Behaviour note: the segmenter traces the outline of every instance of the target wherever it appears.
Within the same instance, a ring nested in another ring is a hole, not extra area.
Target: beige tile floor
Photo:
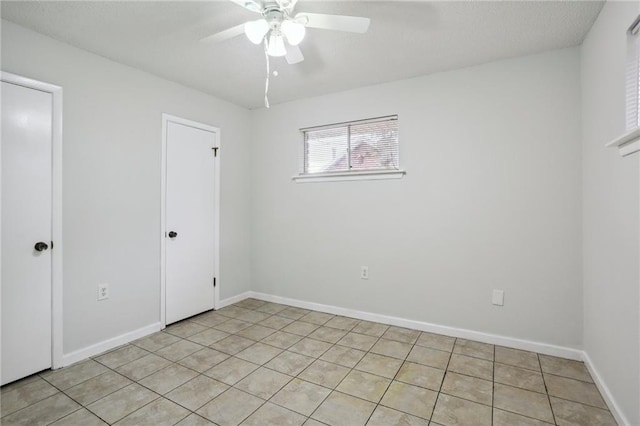
[[[61,370],[44,372],[1,388],[1,423],[5,425],[181,425],[363,425],[444,425],[616,425],[583,363],[461,339],[379,324],[250,299],[214,312],[208,312],[173,325],[163,331]]]

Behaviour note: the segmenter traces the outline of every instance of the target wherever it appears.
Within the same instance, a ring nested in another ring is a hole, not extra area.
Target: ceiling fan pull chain
[[[269,84],[270,70],[269,55],[267,54],[268,48],[268,42],[266,37],[265,36],[264,43],[265,48],[266,68],[265,93],[264,100],[265,106],[266,108],[270,108],[268,97]]]

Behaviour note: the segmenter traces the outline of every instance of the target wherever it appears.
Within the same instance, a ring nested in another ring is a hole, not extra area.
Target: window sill
[[[297,175],[292,177],[292,180],[298,183],[323,182],[340,181],[363,180],[399,179],[401,179],[407,172],[403,170],[386,170],[382,171],[358,171],[352,172],[312,174],[304,175]]]
[[[634,153],[640,151],[640,127],[639,127],[624,134],[620,137],[612,141],[605,145],[607,147],[617,147],[619,151],[620,155],[624,157]]]

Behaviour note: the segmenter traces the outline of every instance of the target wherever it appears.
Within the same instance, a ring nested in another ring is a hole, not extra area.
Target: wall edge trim
[[[97,343],[64,355],[62,356],[61,367],[65,367],[75,363],[115,348],[122,345],[146,336],[163,329],[165,327],[159,322],[157,322],[143,327]]]
[[[63,354],[61,360],[61,365],[58,367],[65,367],[75,363],[89,358],[146,336],[166,328],[160,321],[129,332],[116,336],[77,350],[72,352]],[[250,292],[245,292],[220,301],[220,305],[217,309],[230,305],[251,297]]]
[[[593,379],[595,384],[616,421],[621,426],[629,426],[631,424],[623,413],[619,405],[616,401],[608,387],[587,352],[583,351],[582,359]]]
[[[338,315],[348,316],[359,319],[442,334],[525,350],[537,352],[543,354],[584,361],[595,383],[616,421],[621,425],[629,425],[629,423],[587,352],[578,349],[553,345],[532,341],[453,327],[362,311],[331,305],[322,304],[252,291],[247,291],[220,301],[220,308],[251,298],[303,308]],[[62,366],[67,366],[143,337],[163,329],[162,323],[158,322],[63,355],[62,360]]]
[[[467,339],[529,351],[576,360],[583,360],[583,350],[573,348],[554,345],[499,335],[475,331],[461,328],[446,326],[414,320],[335,306],[316,303],[251,291],[249,296],[257,299],[276,303],[280,303],[302,308],[340,315],[402,327]]]
[[[233,304],[239,302],[248,298],[253,297],[252,292],[248,291],[247,291],[231,297],[225,299],[219,300],[218,305],[215,309],[217,310]]]

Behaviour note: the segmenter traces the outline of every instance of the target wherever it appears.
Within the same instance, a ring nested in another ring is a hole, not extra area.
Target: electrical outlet
[[[368,266],[361,266],[361,273],[360,278],[364,280],[368,280],[369,278],[369,273]]]
[[[495,290],[494,288],[492,298],[492,304],[498,306],[503,306],[504,304],[504,291],[502,290]]]
[[[98,295],[97,299],[98,301],[105,300],[109,298],[109,286],[106,282],[102,284],[98,284]]]

